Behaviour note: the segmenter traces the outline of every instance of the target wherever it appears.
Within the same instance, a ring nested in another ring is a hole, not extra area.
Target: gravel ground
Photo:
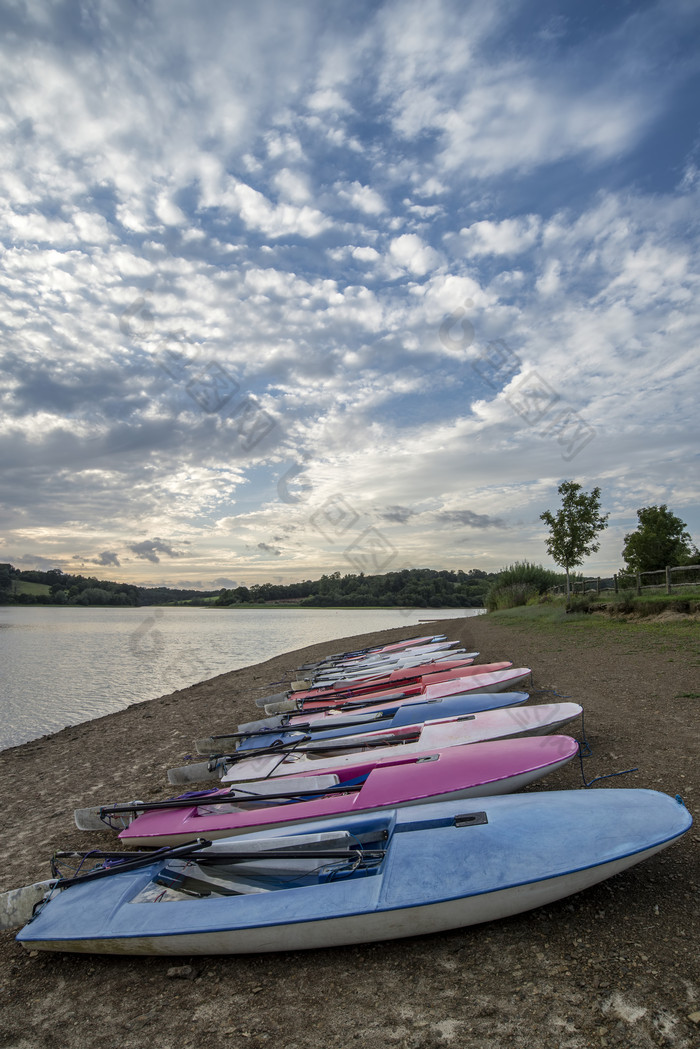
[[[700,1044],[700,965],[698,959],[699,830],[694,826],[683,839],[656,857],[592,889],[546,908],[496,923],[442,934],[349,948],[258,956],[136,959],[27,953],[8,932],[0,936],[0,1046],[16,1048],[141,1047],[150,1041],[161,1049],[274,1046],[295,1049],[336,1046],[499,1049],[506,1046],[568,1049],[663,1046],[690,1049]],[[255,697],[278,690],[302,662],[329,652],[411,635],[416,629],[402,628],[299,650],[0,753],[3,844],[0,891],[49,876],[48,859],[54,850],[105,846],[108,837],[77,832],[71,810],[110,799],[168,797],[165,770],[184,761],[195,739],[256,717]],[[486,617],[447,620],[430,627],[481,651],[480,663],[504,658],[533,669],[532,701],[553,701],[555,693],[583,704],[591,755],[582,765],[587,780],[636,766],[639,770],[592,787],[645,786],[682,796],[693,813],[698,799],[697,707],[700,696],[700,630],[697,623],[599,626],[573,618],[557,628],[527,627]],[[531,789],[568,789],[582,786],[580,764],[573,762]]]

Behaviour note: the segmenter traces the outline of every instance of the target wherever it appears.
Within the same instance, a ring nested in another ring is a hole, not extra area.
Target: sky
[[[700,10],[695,0],[590,2],[542,0],[298,1],[4,0],[0,14],[0,561],[139,583],[209,589],[414,568],[496,570],[523,559],[550,567],[541,512],[559,509],[562,480],[599,488],[608,526],[583,571],[601,576],[621,568],[624,536],[636,528],[638,508],[666,503],[700,543],[697,406],[700,333]]]

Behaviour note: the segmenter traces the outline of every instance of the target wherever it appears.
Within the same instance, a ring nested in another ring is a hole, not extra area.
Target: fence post
[[[641,595],[641,573],[637,571],[636,576],[636,591],[637,595]]]
[[[600,577],[597,577],[596,582],[596,592],[599,596],[600,592]]]
[[[670,566],[666,566],[665,570],[666,582],[666,592],[669,596],[671,593],[671,573]]]
[[[614,573],[613,579],[614,585],[614,593],[618,594],[618,577],[617,573]]]

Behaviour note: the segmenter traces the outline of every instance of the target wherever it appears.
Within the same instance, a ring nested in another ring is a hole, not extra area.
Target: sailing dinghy
[[[537,704],[525,707],[515,705],[487,711],[468,712],[461,710],[461,704],[469,701],[448,696],[447,700],[400,706],[391,717],[370,714],[361,722],[326,719],[320,721],[289,725],[277,731],[272,730],[243,736],[235,749],[240,752],[294,743],[303,737],[312,740],[350,739],[361,734],[377,740],[385,733],[390,735],[400,730],[405,733],[407,742],[412,730],[417,736],[421,724],[456,720],[469,728],[469,742],[476,742],[524,733],[532,734],[555,731],[582,714],[582,707],[575,703]],[[221,747],[213,753],[221,753]]]
[[[271,753],[249,752],[231,755],[226,761],[225,770],[221,778],[222,783],[236,783],[271,778],[313,770],[316,774],[331,773],[361,765],[370,751],[374,762],[391,761],[398,750],[403,758],[413,755],[427,756],[459,746],[467,761],[472,759],[474,748],[491,746],[490,742],[470,743],[468,727],[449,721],[429,723],[419,727],[420,733],[408,736],[409,742],[402,742],[401,729],[396,732],[393,740],[330,740],[293,745],[288,748],[275,748]],[[561,746],[567,751],[573,745],[571,756],[578,751],[578,743],[567,736],[537,736],[537,741],[543,752],[549,747],[555,751]]]
[[[525,703],[530,698],[528,692],[509,692],[493,694],[482,693],[451,697],[443,697],[427,700],[420,696],[401,696],[376,704],[361,704],[356,707],[336,707],[313,712],[270,716],[265,719],[238,725],[236,732],[211,736],[196,742],[197,753],[207,754],[220,753],[227,748],[235,748],[240,740],[259,733],[309,730],[314,732],[342,726],[363,725],[380,727],[400,716],[402,724],[416,724],[430,720],[437,720]]]
[[[316,741],[300,734],[296,740],[286,745],[273,746],[264,750],[240,751],[214,758],[210,761],[168,770],[168,781],[175,785],[217,776],[224,782],[240,782],[294,774],[312,770],[316,773],[333,772],[342,767],[350,767],[362,761],[367,751],[371,751],[375,761],[380,761],[400,749],[404,757],[462,745],[475,745],[473,728],[466,718],[454,718],[400,728],[391,732],[361,733],[345,738],[334,738]],[[502,734],[513,734],[514,726],[519,725],[514,712],[531,708],[506,708],[512,711],[501,718]],[[525,726],[518,731],[528,731]]]
[[[56,882],[17,939],[28,950],[116,954],[157,955],[237,954],[330,947],[433,933],[499,919],[548,904],[585,889],[659,852],[687,832],[693,821],[681,800],[648,789],[546,791],[396,809],[298,825],[293,834],[270,831],[212,842],[203,840],[158,854],[132,853],[104,861],[85,875]],[[575,922],[567,913],[560,920]]]
[[[237,784],[233,788],[149,804],[138,802],[101,810],[103,830],[111,815],[138,814],[118,836],[131,845],[167,845],[184,843],[196,837],[217,838],[272,826],[288,827],[304,820],[334,818],[346,813],[364,812],[406,805],[514,792],[565,766],[578,752],[577,742],[566,735],[489,741],[401,759],[400,753],[393,764],[367,761],[321,775],[281,777]],[[334,783],[314,785],[330,778]]]

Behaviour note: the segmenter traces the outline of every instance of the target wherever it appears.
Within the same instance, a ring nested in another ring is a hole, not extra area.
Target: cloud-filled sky
[[[558,507],[557,486],[565,479],[600,488],[610,524],[585,570],[600,574],[619,568],[624,534],[636,528],[638,507],[666,502],[700,541],[697,402],[700,349],[700,10],[693,0],[576,3],[572,0],[299,1],[7,0],[0,9],[0,342],[0,560],[149,584],[219,586],[316,578],[323,572],[381,572],[407,567],[496,570],[518,559],[548,564],[540,512]]]

